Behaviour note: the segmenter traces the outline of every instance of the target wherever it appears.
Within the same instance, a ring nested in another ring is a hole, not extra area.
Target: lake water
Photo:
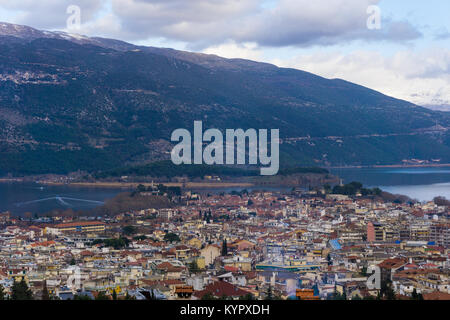
[[[83,210],[102,205],[105,200],[113,197],[120,193],[129,190],[120,188],[85,187],[62,185],[42,185],[35,183],[0,183],[0,212],[9,211],[16,215],[20,215],[26,212],[37,213],[45,213],[55,209],[64,209]],[[444,196],[450,200],[450,168],[350,168],[348,169],[330,169],[332,173],[340,176],[347,183],[354,181],[362,182],[366,187],[379,187],[386,191],[397,194],[403,194],[415,199],[422,201],[432,200],[435,196]],[[230,192],[234,190],[246,189],[250,191],[265,189],[275,191],[281,191],[290,190],[290,188],[262,187],[254,187],[252,188],[239,188],[211,189],[211,193],[224,192]]]
[[[105,200],[113,197],[122,192],[127,191],[127,189],[115,188],[83,187],[63,185],[43,185],[35,183],[17,183],[0,183],[0,212],[9,211],[16,215],[20,215],[26,212],[37,213],[46,213],[55,209],[66,209],[81,210],[93,208],[97,206],[102,205]]]
[[[420,168],[359,168],[337,169],[330,169],[332,173],[339,176],[347,183],[354,181],[358,181],[369,187],[379,187],[385,191],[396,194],[402,194],[421,201],[428,201],[437,196],[443,196],[450,200],[450,167],[424,167]]]

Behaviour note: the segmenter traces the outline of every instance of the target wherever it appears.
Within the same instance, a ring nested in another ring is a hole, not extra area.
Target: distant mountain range
[[[425,105],[427,106],[423,106],[432,110],[439,111],[441,111],[450,112],[450,105]]]
[[[29,27],[0,22],[0,174],[64,173],[79,170],[95,171],[111,169],[169,158],[171,132],[177,128],[192,128],[194,120],[202,120],[205,127],[224,128],[279,128],[281,140],[281,165],[285,167],[297,165],[309,166],[394,164],[411,159],[450,163],[450,116],[448,112],[433,111],[339,79],[327,79],[299,70],[280,68],[269,64],[240,59],[227,59],[216,56],[160,48],[137,46],[122,41],[100,38],[92,38],[61,32],[40,31]]]

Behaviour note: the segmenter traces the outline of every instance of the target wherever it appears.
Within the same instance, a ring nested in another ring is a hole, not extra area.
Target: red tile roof
[[[206,286],[205,290],[194,292],[194,296],[201,298],[206,294],[210,294],[216,297],[239,297],[247,295],[249,292],[241,289],[233,284],[223,281],[216,281]]]
[[[403,259],[396,258],[392,259],[387,259],[382,262],[378,265],[380,268],[389,269],[396,269],[406,264],[406,261]]]
[[[436,291],[435,292],[424,294],[423,295],[424,300],[450,300],[450,294],[442,292]]]

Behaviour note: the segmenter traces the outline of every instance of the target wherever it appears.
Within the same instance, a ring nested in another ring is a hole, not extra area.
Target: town
[[[366,188],[351,195],[333,192],[347,189],[343,186],[330,190],[326,187],[309,190],[294,188],[288,191],[234,191],[227,193],[196,192],[153,185],[147,186],[140,185],[132,194],[141,197],[167,197],[171,205],[166,208],[150,207],[140,210],[126,210],[114,215],[88,216],[62,214],[17,217],[7,212],[0,214],[0,299],[73,300],[211,300],[215,299],[252,300],[296,299],[301,300],[422,300],[450,300],[450,239],[449,202],[441,197],[427,203],[392,201],[369,195]],[[375,278],[379,284],[371,285],[370,280]]]

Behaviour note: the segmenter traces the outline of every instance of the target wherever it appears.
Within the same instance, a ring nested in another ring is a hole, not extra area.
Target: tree
[[[137,192],[144,192],[148,189],[142,184],[139,184],[137,187]]]
[[[388,300],[395,300],[396,298],[395,292],[394,291],[392,287],[392,283],[388,278],[387,280],[382,282],[381,285],[380,293],[380,297],[383,297]]]
[[[418,296],[416,288],[414,288],[411,295],[412,300],[417,300],[417,296]]]
[[[127,225],[129,226],[125,226],[122,230],[125,235],[132,235],[136,233],[137,232],[137,228],[133,227],[135,226]]]
[[[416,287],[415,289],[414,287],[411,297],[412,300],[423,300],[423,297],[421,293],[417,293]]]
[[[169,242],[179,242],[180,240],[179,236],[177,234],[173,233],[166,233],[164,237],[164,241]]]
[[[97,295],[95,299],[96,300],[109,300],[108,296],[106,295],[104,291],[100,291]]]
[[[366,276],[367,276],[367,266],[363,266],[361,270],[361,275]]]
[[[92,300],[92,299],[89,295],[85,294],[80,294],[82,295],[76,295],[74,296],[74,300]]]
[[[5,294],[3,286],[0,285],[0,300],[6,300],[6,294]]]
[[[43,300],[51,300],[47,287],[46,280],[44,280],[43,288],[41,298]]]
[[[225,240],[227,239],[223,240],[222,247],[221,255],[223,256],[227,256],[228,254],[227,241]]]
[[[450,206],[450,200],[448,200],[444,197],[440,196],[439,197],[435,197],[433,200],[434,203],[439,206]]]
[[[332,261],[331,256],[328,252],[327,259],[327,261],[329,266],[332,265]]]
[[[273,300],[273,298],[272,289],[270,285],[268,286],[270,287],[268,287],[265,300]]]
[[[199,269],[198,264],[196,260],[193,260],[189,265],[188,267],[190,272],[193,273],[195,273],[199,271]]]
[[[247,293],[249,294],[240,297],[239,300],[255,300],[254,296],[250,293]]]
[[[11,297],[12,300],[33,300],[33,296],[31,291],[28,286],[24,278],[20,281],[21,282],[14,281],[12,288],[12,292]]]
[[[201,300],[218,300],[212,295],[214,294],[207,292],[209,293],[205,293],[202,297]]]
[[[115,300],[117,300],[117,294],[115,289],[113,289],[112,295],[112,299]]]

